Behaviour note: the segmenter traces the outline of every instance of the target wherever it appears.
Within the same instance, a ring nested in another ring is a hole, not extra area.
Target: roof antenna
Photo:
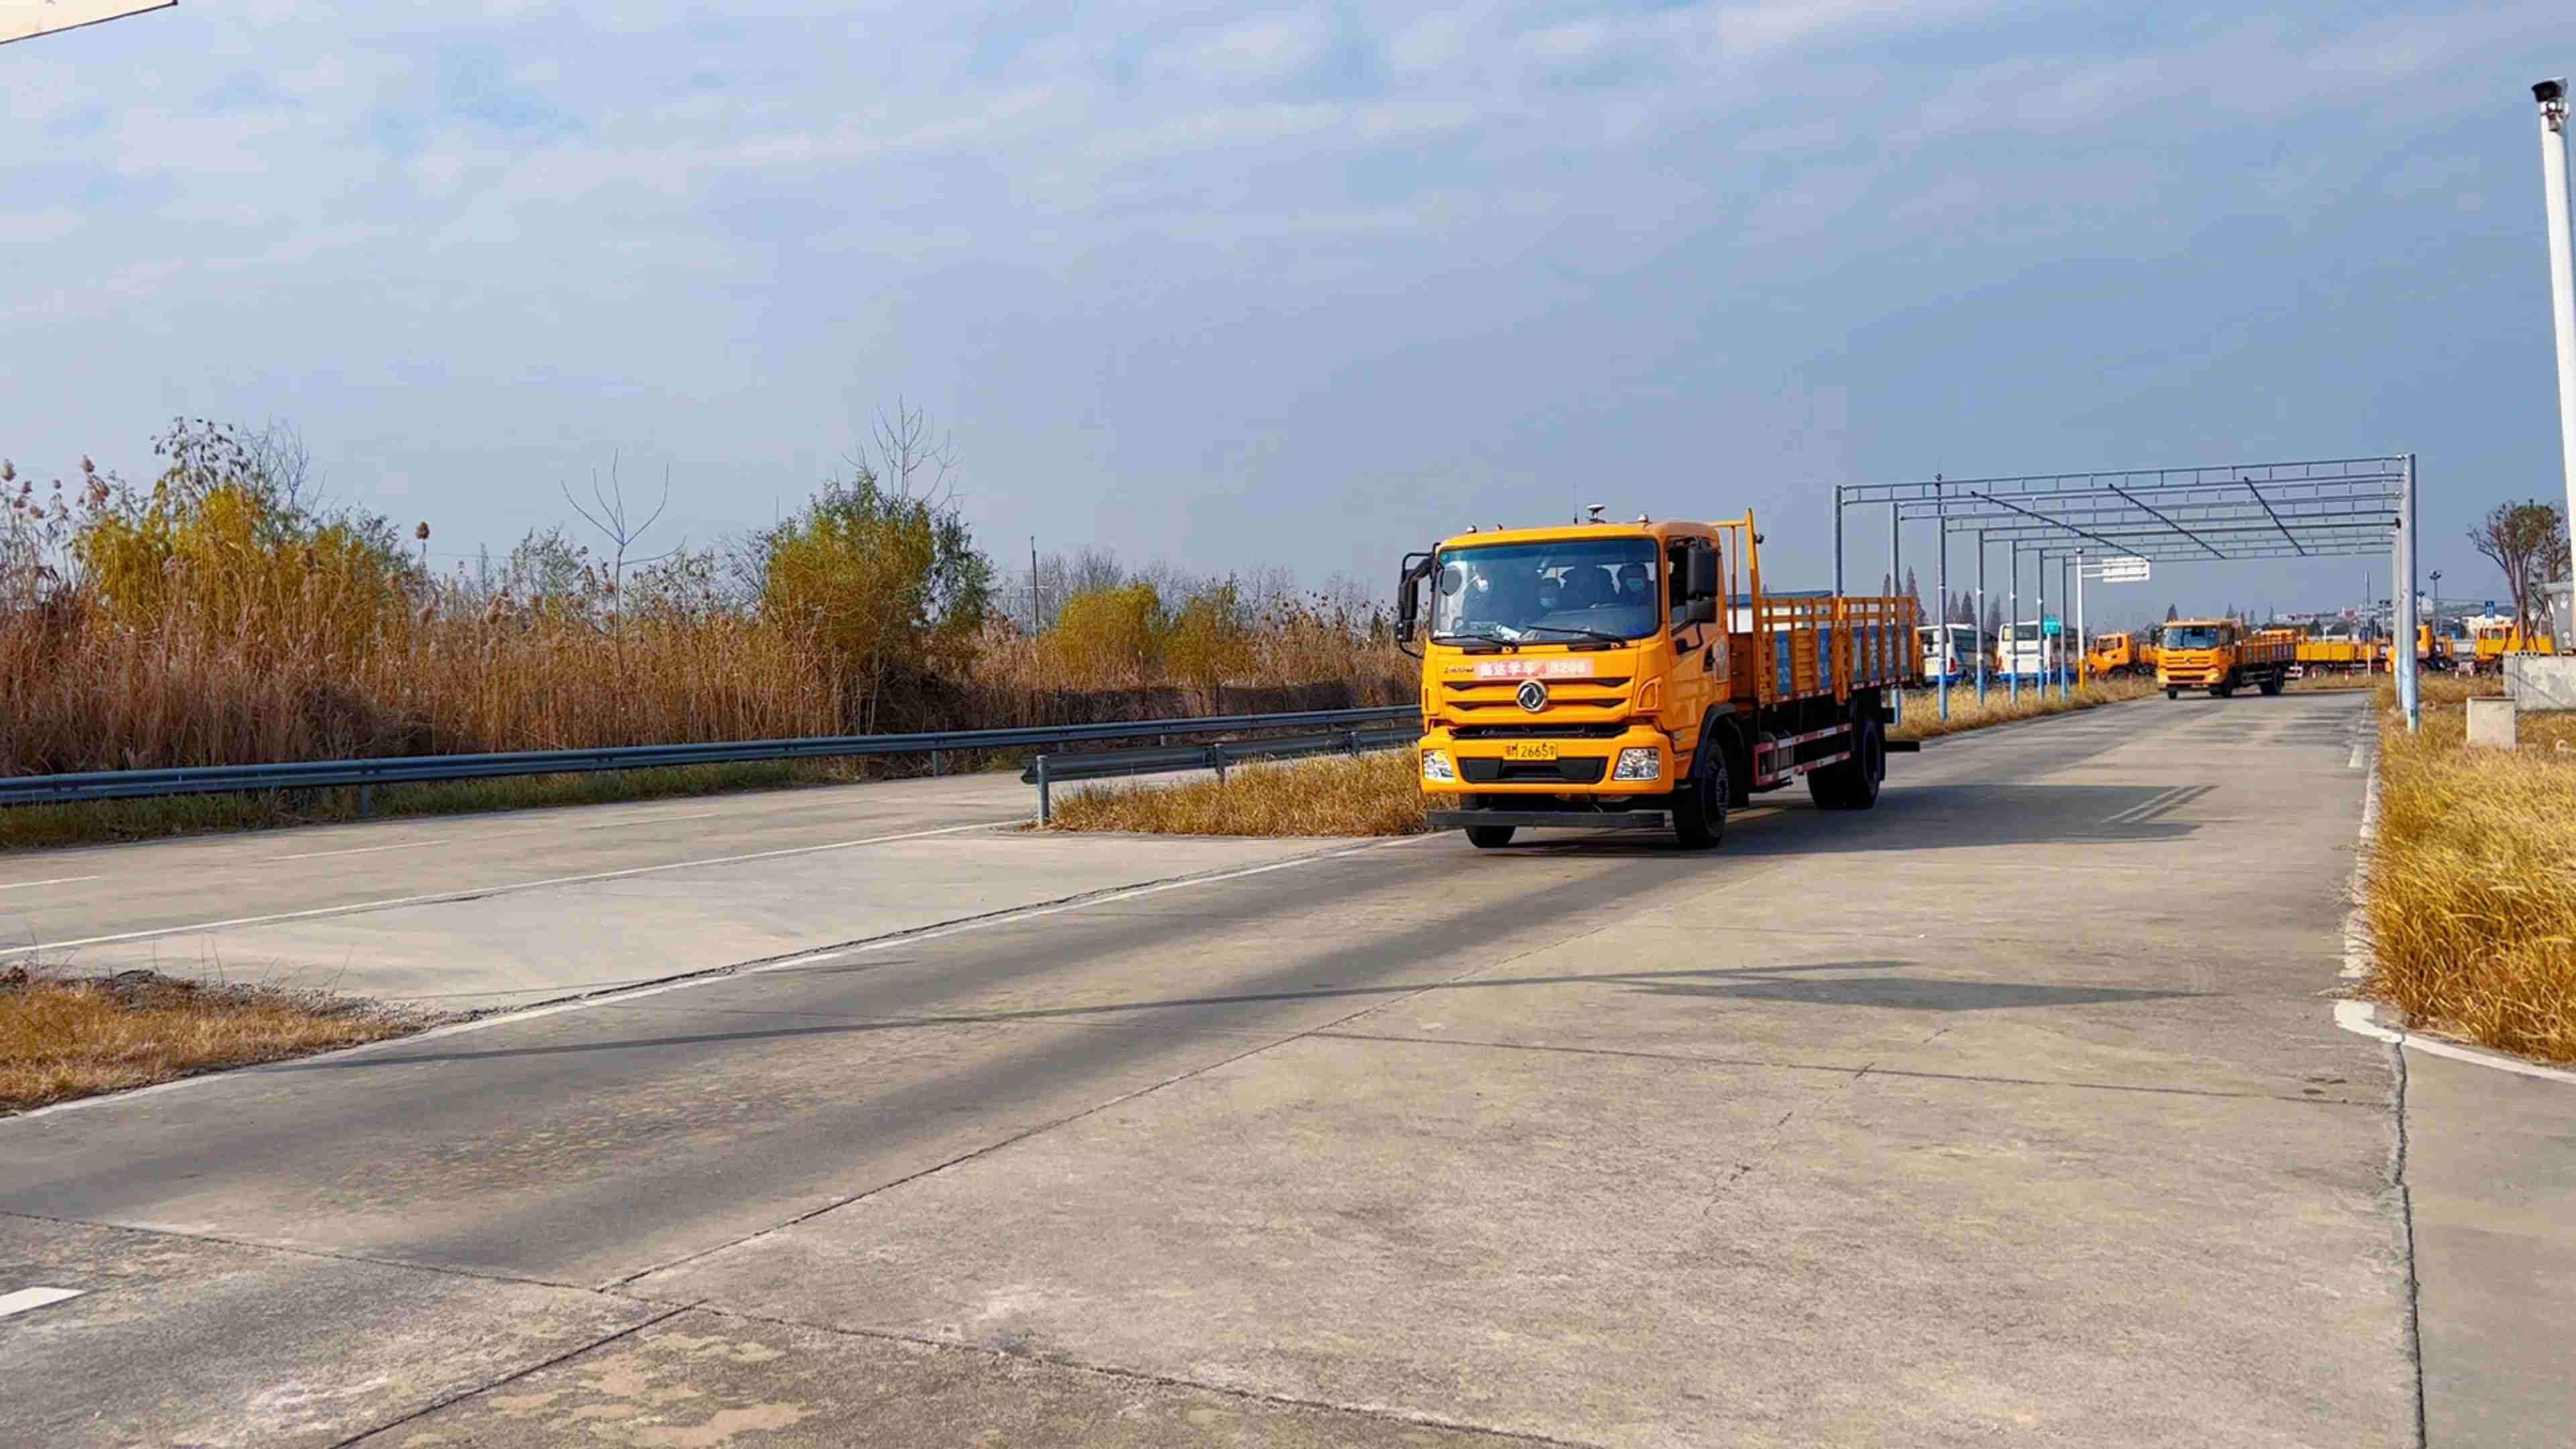
[[[1602,521],[1600,515],[1607,505],[1599,503],[1594,503],[1586,506],[1589,517],[1586,521],[1590,523],[1597,524]]]

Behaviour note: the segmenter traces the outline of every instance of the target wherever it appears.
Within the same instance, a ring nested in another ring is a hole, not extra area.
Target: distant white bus
[[[1924,626],[1917,629],[1922,672],[1926,680],[1937,680],[1945,676],[1955,681],[1976,676],[1981,660],[1992,670],[1993,661],[1986,637],[1975,625],[1954,623],[1947,625]]]
[[[2065,636],[2061,633],[2044,633],[2041,621],[2031,620],[2005,625],[2001,633],[1997,649],[1998,671],[2003,675],[2035,680],[2051,677],[2067,662]]]

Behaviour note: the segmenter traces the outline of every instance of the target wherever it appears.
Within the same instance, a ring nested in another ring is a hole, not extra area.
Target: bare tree
[[[568,504],[605,540],[608,554],[608,575],[601,590],[608,596],[611,629],[620,623],[621,595],[629,562],[642,563],[653,560],[629,560],[629,552],[656,523],[668,506],[670,472],[666,468],[660,496],[650,513],[638,521],[634,519],[623,493],[619,458],[615,453],[605,483],[594,469],[590,490],[593,504],[586,506],[564,485],[559,485]]]
[[[2570,566],[2567,537],[2558,508],[2550,504],[2533,500],[2497,505],[2469,530],[2468,537],[2477,550],[2503,571],[2513,603],[2517,630],[2527,638],[2533,631],[2533,617],[2545,583],[2566,576]]]
[[[955,502],[957,455],[952,437],[933,434],[926,410],[908,407],[899,396],[892,415],[880,410],[872,423],[870,439],[848,459],[853,466],[873,476],[879,486],[899,497],[920,501],[937,511],[945,511]]]

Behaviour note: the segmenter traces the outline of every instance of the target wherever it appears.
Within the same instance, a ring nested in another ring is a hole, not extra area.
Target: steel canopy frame
[[[2417,459],[2414,454],[1962,479],[1835,485],[1835,588],[1845,590],[1845,510],[1884,507],[1889,520],[1891,573],[1901,557],[1905,524],[1931,522],[1938,532],[1938,589],[1947,601],[1949,540],[1954,533],[1974,537],[1982,615],[1985,550],[2003,544],[2014,559],[2012,591],[2018,596],[2020,557],[2039,561],[2039,608],[2045,618],[2046,571],[2052,561],[2080,572],[2083,560],[2125,556],[2164,562],[2217,562],[2392,553],[2397,638],[2412,641],[2416,633]],[[2414,670],[2397,669],[2399,699],[2410,730],[2420,723],[2420,699]],[[1948,712],[1946,670],[1940,684],[1940,709]]]

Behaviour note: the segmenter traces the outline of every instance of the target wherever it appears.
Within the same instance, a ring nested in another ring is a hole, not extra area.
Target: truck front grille
[[[1599,723],[1463,724],[1451,729],[1452,737],[1463,740],[1476,739],[1546,738],[1561,739],[1613,739],[1625,732],[1626,726],[1616,722]]]
[[[1608,761],[1602,757],[1569,757],[1550,762],[1525,762],[1467,756],[1456,761],[1464,780],[1472,784],[1517,783],[1555,783],[1585,785],[1599,783]]]

